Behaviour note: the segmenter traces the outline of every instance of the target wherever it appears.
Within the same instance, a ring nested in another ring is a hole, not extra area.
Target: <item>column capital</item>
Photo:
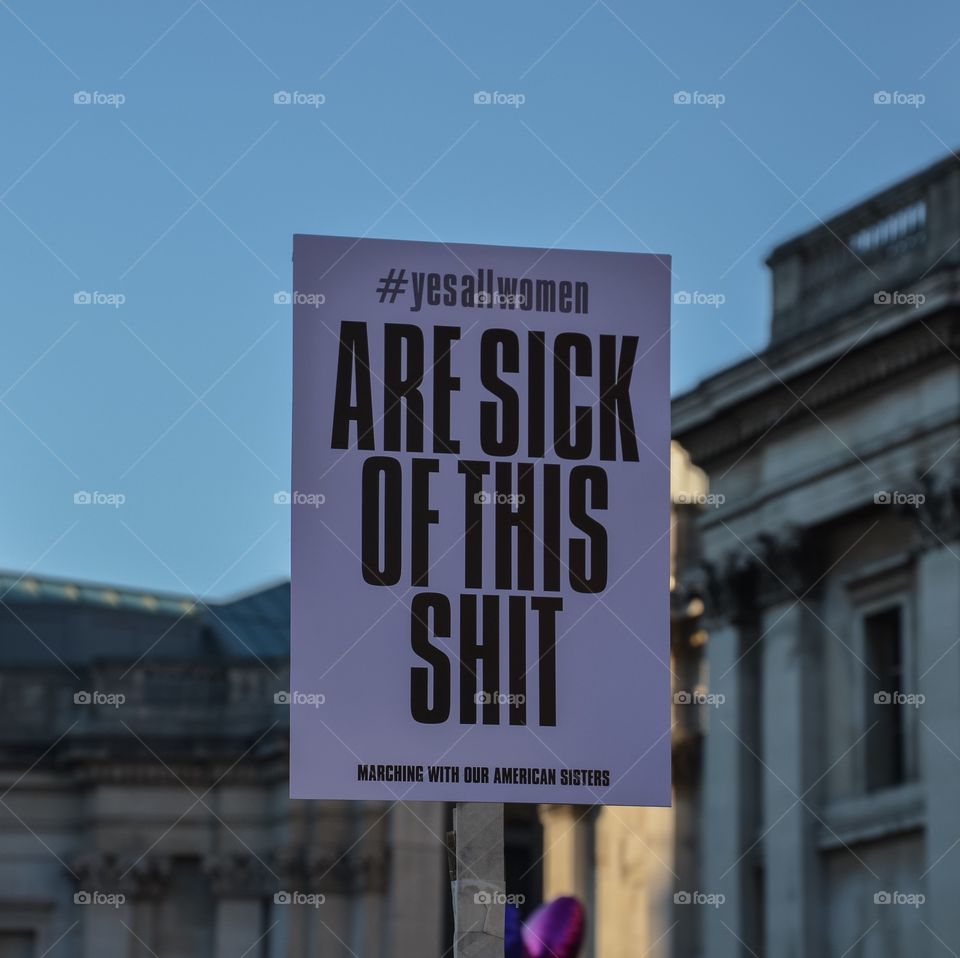
[[[821,551],[811,530],[800,527],[787,527],[780,534],[762,533],[726,553],[717,560],[703,562],[700,590],[704,597],[709,618],[737,624],[756,619],[763,609],[783,601],[802,598],[818,583],[823,564]]]
[[[371,848],[358,847],[352,850],[340,850],[333,848],[300,849],[294,848],[284,849],[275,856],[275,869],[281,876],[282,884],[305,892],[342,895],[384,892],[387,888],[389,868],[389,850],[384,846],[377,844]]]
[[[148,899],[161,897],[166,889],[171,870],[171,862],[168,857],[151,855],[139,857],[111,850],[95,849],[80,853],[74,860],[71,870],[75,876],[78,890],[94,890],[109,894],[123,894],[129,898]]]
[[[757,584],[759,573],[759,564],[756,559],[740,550],[728,552],[716,561],[703,560],[701,585],[707,613],[710,619],[737,623],[751,618],[756,614]]]
[[[915,519],[921,542],[926,548],[942,547],[949,542],[960,538],[960,471],[957,467],[957,463],[953,462],[950,467],[934,472],[930,470],[916,478],[912,493],[903,497],[904,501],[895,503],[899,513]]]
[[[207,856],[203,864],[204,872],[209,876],[215,895],[219,898],[241,899],[246,898],[261,898],[269,894],[276,884],[266,866],[253,855],[245,853],[233,853]]]

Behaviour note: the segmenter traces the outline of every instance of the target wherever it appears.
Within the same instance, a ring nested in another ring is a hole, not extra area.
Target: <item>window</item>
[[[33,931],[0,931],[0,958],[32,958],[36,953],[36,939]]]
[[[867,668],[867,738],[866,785],[868,790],[887,788],[903,783],[907,777],[907,766],[905,722],[905,680],[902,614],[900,605],[878,611],[866,616],[863,621],[864,648]]]
[[[859,231],[850,237],[849,245],[857,253],[863,255],[883,250],[923,231],[926,225],[927,214],[926,203],[921,200],[893,212]]]

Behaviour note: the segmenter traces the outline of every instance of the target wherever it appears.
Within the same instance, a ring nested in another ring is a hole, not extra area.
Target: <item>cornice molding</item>
[[[949,310],[901,328],[879,340],[868,342],[833,360],[786,381],[779,379],[775,367],[771,370],[769,388],[689,428],[680,430],[674,435],[698,465],[710,472],[715,462],[723,457],[734,457],[774,430],[793,423],[839,401],[855,395],[918,366],[936,359],[951,359],[951,350],[960,352],[960,327],[953,311]]]

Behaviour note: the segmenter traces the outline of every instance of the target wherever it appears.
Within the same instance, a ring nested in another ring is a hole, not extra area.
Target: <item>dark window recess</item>
[[[864,621],[866,661],[870,670],[867,674],[868,697],[866,710],[868,731],[866,739],[867,753],[866,782],[868,790],[888,788],[904,782],[906,777],[904,711],[905,706],[896,700],[904,693],[903,656],[903,643],[901,610],[898,606],[867,616]]]
[[[519,910],[525,918],[542,902],[542,875],[543,835],[536,805],[506,803],[504,807],[504,853],[506,890],[508,894],[522,896]]]
[[[0,931],[0,958],[34,958],[37,952],[35,934],[31,931]]]

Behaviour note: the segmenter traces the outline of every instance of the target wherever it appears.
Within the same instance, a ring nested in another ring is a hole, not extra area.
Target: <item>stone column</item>
[[[709,716],[710,726],[704,738],[704,767],[701,835],[703,842],[702,889],[678,889],[678,896],[696,893],[725,896],[723,907],[704,907],[701,912],[702,951],[705,958],[740,958],[743,950],[739,940],[744,938],[742,878],[749,856],[744,857],[745,842],[742,824],[742,810],[745,800],[742,753],[743,747],[738,739],[744,737],[742,709],[738,708],[743,687],[740,664],[736,661],[741,653],[739,628],[729,623],[717,623],[710,629],[707,650],[710,694],[724,697],[724,707]],[[694,907],[679,896],[675,908],[675,920],[685,921],[685,909]]]
[[[269,874],[261,863],[249,854],[218,855],[207,860],[205,869],[210,876],[217,901],[215,919],[215,947],[214,958],[235,958],[250,951],[265,931],[262,920],[263,912],[262,904],[270,887]]]
[[[215,936],[215,958],[236,958],[241,955],[258,953],[254,945],[263,934],[261,901],[257,899],[225,898],[217,901]]]
[[[149,958],[157,947],[159,911],[162,900],[167,892],[171,866],[170,858],[151,854],[137,863],[130,873],[133,883],[130,924],[136,937],[132,939],[128,958]]]
[[[298,949],[290,952],[300,958],[311,958],[315,955],[360,953],[355,938],[352,905],[360,887],[359,877],[363,861],[375,854],[383,843],[379,833],[385,828],[366,828],[360,824],[371,809],[371,803],[335,801],[313,804],[309,811],[309,835],[302,860],[302,876],[299,881],[299,890],[309,896],[323,896],[310,898],[307,903],[293,906],[291,919],[300,935]],[[368,953],[374,958],[379,958],[379,951],[375,947]]]
[[[83,954],[107,958],[125,958],[136,953],[136,940],[124,925],[132,927],[134,917],[131,897],[135,887],[135,880],[127,871],[130,861],[110,852],[94,851],[78,858],[72,869],[78,879],[74,900],[75,908],[82,927]]]
[[[600,958],[635,958],[638,954],[651,958],[666,958],[679,954],[675,949],[676,930],[668,932],[673,922],[673,869],[674,811],[668,808],[603,807],[596,821],[595,913],[587,918],[595,928],[596,954]]]
[[[919,557],[917,573],[917,691],[927,697],[918,711],[918,741],[921,773],[926,792],[926,860],[917,875],[924,873],[926,904],[922,910],[925,921],[949,950],[960,953],[960,908],[957,904],[957,890],[960,886],[960,819],[957,814],[960,795],[960,644],[960,547],[954,542],[950,549],[936,543]]]
[[[117,907],[106,905],[88,905],[83,909],[82,928],[83,954],[107,958],[128,958],[137,942],[121,922],[129,925],[132,917],[132,906],[128,902]]]
[[[389,804],[383,802],[365,802],[354,808],[354,833],[358,839],[363,835],[362,848],[351,860],[349,900],[345,905],[350,911],[350,948],[354,953],[371,958],[388,958],[391,944],[386,938],[386,903],[390,873],[390,853],[388,847],[390,828]],[[424,891],[431,893],[429,880],[423,882]],[[439,894],[439,905],[443,907],[445,903],[442,890]],[[409,879],[418,884],[423,880],[411,875]],[[430,901],[428,908],[436,908],[438,901]],[[433,810],[433,814],[442,813],[442,807]],[[432,940],[426,933],[425,940]],[[437,890],[431,892],[437,897]]]
[[[276,897],[271,896],[268,917],[268,925],[271,929],[269,936],[269,958],[290,958],[301,953],[294,948],[294,934],[291,924],[291,906],[276,902]]]
[[[555,804],[539,805],[539,814],[543,830],[543,895],[545,902],[559,896],[574,895],[585,903],[590,901],[591,874],[594,863],[589,860],[589,815],[587,806]]]
[[[828,756],[822,756],[823,769],[813,768],[814,751],[811,746],[820,711],[815,700],[814,647],[815,636],[804,628],[809,614],[791,595],[765,610],[762,622],[763,641],[762,674],[762,776],[763,816],[761,827],[765,883],[765,954],[813,958],[822,954],[817,934],[816,898],[818,865],[815,838],[815,820],[804,804],[815,807],[816,797],[812,792],[799,804],[797,800],[830,763]]]
[[[447,866],[445,806],[441,803],[406,802],[393,806],[389,816],[389,863],[390,875],[386,933],[389,951],[387,958],[421,958],[425,955],[442,954],[450,945],[449,941],[441,944],[444,921],[450,894]]]

